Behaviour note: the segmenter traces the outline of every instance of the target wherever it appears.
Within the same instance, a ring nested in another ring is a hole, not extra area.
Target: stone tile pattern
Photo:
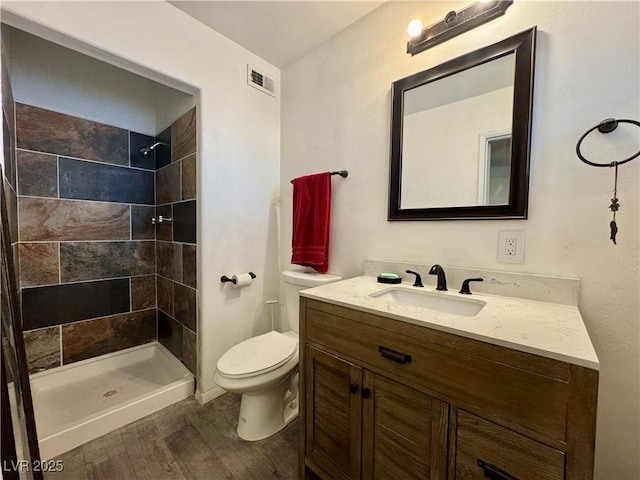
[[[22,289],[22,304],[23,324],[25,330],[40,328],[96,318],[130,311],[130,277],[86,282],[70,283]]]
[[[193,200],[197,198],[196,186],[197,188],[196,179],[196,155],[192,154],[181,161],[182,173],[182,187],[181,196],[182,200]]]
[[[36,243],[22,242],[18,244],[19,246],[19,255],[23,258],[23,262],[21,262],[19,275],[22,287],[29,287],[41,285],[49,285],[58,284],[60,280],[59,269],[59,244],[55,242]]]
[[[151,219],[156,216],[155,207],[135,205],[131,205],[131,234],[133,240],[143,240],[147,239],[154,240],[156,237],[156,227],[152,224]]]
[[[156,142],[156,138],[152,136],[140,134],[135,132],[129,132],[130,138],[130,166],[133,166],[150,170],[156,170],[156,150],[152,150],[148,156],[146,157],[140,154],[141,149],[151,146]]]
[[[196,174],[196,113],[194,108],[154,137],[22,104],[16,104],[17,151],[14,186],[16,229],[20,236],[19,251],[24,261],[20,265],[20,278],[30,370],[38,371],[90,358],[158,339],[195,374],[197,367]],[[174,218],[174,211],[179,215],[175,222],[154,226],[150,218],[160,215]],[[142,157],[139,150],[157,141],[167,143],[157,147],[149,157]]]
[[[151,275],[131,277],[131,307],[133,311],[152,308],[156,308],[157,301],[156,298],[156,274]]]
[[[156,171],[167,165],[171,163],[171,125],[164,130],[157,134],[155,140],[157,142],[161,142],[164,144],[159,146],[154,150],[155,156],[155,165]]]
[[[176,220],[173,224],[173,240],[180,242],[193,244],[197,243],[196,238],[196,200],[178,202],[173,205],[173,214]]]
[[[23,260],[19,268],[26,342],[31,372],[40,371],[156,340],[156,262],[155,229],[150,220],[155,214],[155,156],[145,160],[139,153],[140,148],[154,144],[154,137],[22,104],[16,104],[17,149],[17,208],[19,212],[19,251]]]
[[[129,165],[129,132],[123,129],[94,122],[28,105],[16,103],[17,135],[17,147],[21,149],[89,160],[119,165]]]
[[[196,153],[196,112],[194,108],[178,119],[157,137],[170,138],[171,159],[164,158],[158,161],[156,176],[156,214],[172,217],[173,223],[160,225],[156,227],[158,332],[159,341],[178,358],[195,374],[197,366],[197,316],[197,281],[196,194],[197,188]],[[158,160],[163,151],[158,150]]]
[[[62,282],[71,282],[128,276],[147,275],[155,273],[155,241],[120,241],[118,242],[64,242],[60,244],[60,270]]]
[[[154,205],[154,173],[144,170],[103,164],[59,157],[59,179],[60,197],[64,198],[148,205]]]
[[[24,337],[29,373],[34,373],[61,366],[60,333],[60,326],[54,326],[41,329],[26,331]]]
[[[19,195],[27,195],[41,197],[58,197],[58,165],[57,156],[21,150],[17,152],[17,166],[19,174],[18,191]]]
[[[196,152],[197,137],[196,132],[196,109],[193,108],[175,121],[171,126],[171,158],[172,162],[178,161]]]
[[[128,240],[130,236],[130,206],[125,204],[84,201],[77,201],[20,196],[18,202],[20,221],[19,227],[20,241],[72,241],[95,240]]]
[[[153,341],[156,337],[156,310],[151,309],[116,315],[88,321],[71,323],[62,326],[62,348],[63,362],[66,364],[86,359]]]

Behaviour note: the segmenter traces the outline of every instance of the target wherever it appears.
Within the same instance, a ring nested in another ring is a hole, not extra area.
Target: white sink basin
[[[453,297],[442,293],[397,287],[392,287],[381,291],[370,294],[371,297],[377,298],[403,305],[410,305],[447,313],[471,317],[477,315],[486,304],[485,301],[462,297]]]

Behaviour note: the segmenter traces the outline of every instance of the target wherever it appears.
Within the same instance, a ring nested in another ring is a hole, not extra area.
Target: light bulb
[[[408,26],[407,30],[410,36],[414,38],[417,37],[421,36],[423,31],[423,27],[422,23],[420,19],[413,19],[408,25]]]

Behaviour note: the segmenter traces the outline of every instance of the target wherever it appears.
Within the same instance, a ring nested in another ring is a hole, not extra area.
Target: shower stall
[[[14,111],[15,122],[4,137],[4,162],[9,188],[2,200],[7,207],[10,233],[15,239],[11,253],[15,260],[15,278],[21,301],[15,318],[21,328],[25,360],[22,375],[28,375],[41,459],[51,458],[193,394],[198,365],[196,198],[197,143],[196,110],[193,97],[3,25],[3,48],[11,47],[10,63],[3,65],[3,109]],[[16,404],[14,378],[7,379],[10,399]],[[55,67],[55,62],[76,66],[70,72]],[[35,58],[46,58],[50,65],[40,65]],[[77,72],[83,72],[81,81],[71,77]],[[77,91],[68,91],[68,85],[76,85]]]

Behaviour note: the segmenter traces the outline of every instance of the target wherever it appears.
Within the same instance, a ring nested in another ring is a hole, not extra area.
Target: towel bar
[[[334,171],[330,172],[330,175],[338,175],[344,178],[347,178],[348,174],[348,171],[346,170],[342,170],[338,171]],[[292,179],[290,183],[294,183]]]

